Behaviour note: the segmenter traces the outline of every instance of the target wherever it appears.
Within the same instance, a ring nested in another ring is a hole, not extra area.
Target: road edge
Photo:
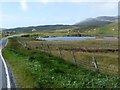
[[[0,55],[4,66],[6,75],[7,83],[7,88],[11,88],[11,86],[9,74],[7,65],[2,55],[2,49],[0,49]],[[8,39],[7,41],[5,47],[7,45]]]

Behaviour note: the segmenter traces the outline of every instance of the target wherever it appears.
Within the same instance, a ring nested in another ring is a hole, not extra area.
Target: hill
[[[5,28],[0,28],[0,32],[1,31],[5,30]]]
[[[61,32],[61,31],[63,32],[64,31],[68,33],[68,31],[70,31],[72,35],[75,31],[76,35],[78,32],[78,30],[80,34],[84,36],[117,36],[118,34],[118,25],[117,20],[118,22],[118,17],[102,16],[101,17],[91,18],[85,20],[79,23],[73,24],[75,25],[52,25],[36,26],[21,27],[8,29],[3,30],[9,32],[30,32],[30,33],[34,31],[38,33],[41,31],[53,31],[53,32],[57,31]],[[55,35],[59,36],[58,34]]]
[[[116,22],[113,23],[108,25],[100,26],[81,26],[74,29],[73,31],[79,31],[79,32],[84,34],[86,37],[86,35],[91,36],[118,36],[118,23]]]
[[[116,17],[105,16],[102,16],[94,18],[89,18],[80,22],[79,22],[74,25],[87,26],[101,26],[111,24],[115,22],[117,22],[118,18]]]
[[[36,26],[22,27],[14,28],[3,30],[6,31],[10,31],[23,32],[28,32],[42,30],[51,30],[64,29],[71,28],[73,26],[69,25],[45,25],[43,26]]]

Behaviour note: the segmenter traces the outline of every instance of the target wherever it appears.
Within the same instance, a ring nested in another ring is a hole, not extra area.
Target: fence
[[[58,57],[63,58],[63,59],[72,63],[76,66],[80,66],[85,68],[88,69],[93,70],[99,73],[99,72],[103,73],[107,73],[111,74],[118,75],[118,64],[117,59],[110,61],[107,60],[108,56],[100,57],[95,55],[95,53],[83,52],[77,52],[73,50],[63,48],[65,47],[63,46],[59,47],[57,46],[53,46],[48,44],[44,44],[42,43],[35,45],[36,44],[32,44],[28,42],[23,42],[17,41],[25,47],[31,49],[31,50],[33,49],[38,50],[44,52],[46,52]]]

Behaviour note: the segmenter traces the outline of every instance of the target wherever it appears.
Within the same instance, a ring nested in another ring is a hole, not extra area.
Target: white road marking
[[[2,55],[2,48],[3,48],[5,47],[1,47],[0,50],[0,55],[4,66],[6,75],[7,83],[7,89],[10,89],[11,87],[10,79],[8,70],[7,65]],[[18,35],[8,36],[7,39],[7,41],[5,45],[6,46],[8,42],[8,38],[12,37],[26,35],[24,34],[20,34]],[[1,41],[3,40],[2,38]]]
[[[8,70],[7,65],[2,55],[2,49],[0,49],[0,55],[4,66],[6,75],[7,83],[7,88],[10,89],[11,87],[9,74]],[[8,41],[8,39],[5,45],[6,46]]]

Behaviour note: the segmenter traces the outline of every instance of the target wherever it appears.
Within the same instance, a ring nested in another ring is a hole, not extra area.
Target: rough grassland
[[[64,60],[69,61],[73,63],[74,63],[73,58],[73,54],[72,56],[71,51],[74,51],[74,54],[76,58],[76,61],[79,66],[83,65],[89,69],[93,70],[95,69],[93,63],[93,56],[95,56],[100,70],[100,72],[104,73],[108,73],[116,75],[118,75],[118,43],[118,39],[113,38],[109,39],[103,39],[105,38],[99,39],[92,39],[76,41],[37,41],[29,38],[23,37],[15,38],[24,44],[26,43],[26,46],[35,50],[35,49],[39,51],[44,51],[50,53],[55,56],[60,56],[58,48],[61,48],[62,58],[64,58]],[[48,46],[49,44],[49,48],[48,50]],[[102,51],[104,52],[101,52]]]
[[[30,87],[35,88],[35,87],[40,88],[81,88],[85,87],[90,88],[101,87],[99,88],[112,87],[117,87],[118,85],[118,79],[117,77],[103,74],[98,74],[95,72],[90,71],[83,69],[80,67],[76,67],[73,65],[64,61],[63,59],[56,57],[53,56],[46,53],[40,52],[34,50],[30,50],[21,46],[15,39],[11,39],[10,38],[9,43],[5,49],[3,51],[4,58],[6,59],[14,73],[16,79],[19,86],[19,87],[30,88]]]

